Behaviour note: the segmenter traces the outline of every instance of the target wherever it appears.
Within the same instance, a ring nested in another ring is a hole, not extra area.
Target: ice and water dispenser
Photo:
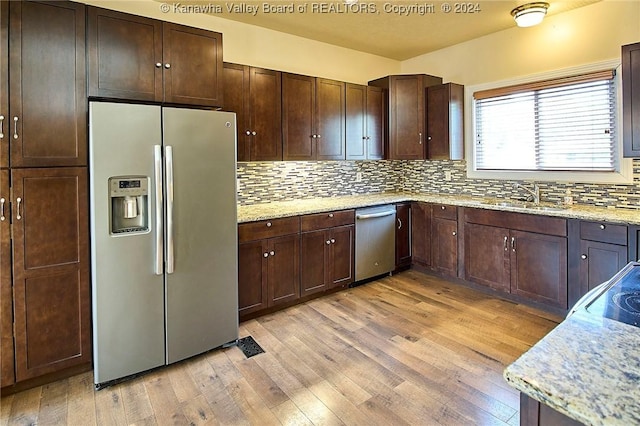
[[[109,195],[111,203],[110,222],[110,233],[118,235],[148,232],[149,228],[149,216],[148,197],[149,177],[111,177],[109,180]]]

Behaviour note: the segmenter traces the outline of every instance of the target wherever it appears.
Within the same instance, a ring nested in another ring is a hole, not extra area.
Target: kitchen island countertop
[[[510,202],[511,200],[492,198],[476,198],[464,196],[433,194],[423,194],[403,192],[390,192],[348,196],[312,198],[289,201],[280,201],[238,206],[238,223],[249,222],[322,212],[412,201],[419,201],[431,203],[439,203],[458,206],[479,208],[550,216],[635,225],[640,225],[640,210],[578,205],[574,205],[569,208],[556,208],[552,204],[541,203],[541,207],[547,209],[537,209],[529,203]],[[507,202],[514,205],[500,205],[501,202]]]
[[[540,402],[576,420],[589,425],[625,425],[640,424],[640,332],[639,328],[580,310],[559,325],[504,371],[504,377],[514,388]]]

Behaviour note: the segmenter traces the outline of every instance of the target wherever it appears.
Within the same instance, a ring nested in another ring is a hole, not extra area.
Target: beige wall
[[[164,13],[160,9],[161,3],[150,0],[80,0],[80,2],[106,8],[201,28],[208,29],[223,33],[224,53],[224,60],[228,61],[284,71],[317,76],[350,82],[364,84],[369,80],[390,74],[399,73],[401,62],[287,34],[204,14]]]
[[[525,76],[548,71],[619,58],[621,45],[640,41],[640,0],[605,0],[600,2],[553,16],[547,16],[541,25],[528,28],[515,27],[408,60],[402,63],[401,73],[425,73],[442,76],[445,80],[467,85],[472,85]]]

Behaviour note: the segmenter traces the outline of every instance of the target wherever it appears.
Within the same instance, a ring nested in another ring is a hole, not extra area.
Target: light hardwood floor
[[[408,271],[240,324],[240,337],[251,335],[266,352],[247,359],[237,347],[214,351],[178,364],[156,370],[136,379],[94,392],[91,372],[2,398],[0,426],[17,424],[60,425],[198,425],[202,424],[303,425],[517,425],[519,421],[519,396],[502,378],[503,369],[553,328],[561,318],[521,305],[492,297],[438,278],[412,271]]]

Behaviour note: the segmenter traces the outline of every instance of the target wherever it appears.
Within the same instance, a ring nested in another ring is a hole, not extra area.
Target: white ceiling
[[[236,1],[202,0],[186,0],[179,3],[184,6],[220,7],[213,15],[287,33],[397,60],[407,59],[515,26],[510,13],[513,8],[528,2],[524,0],[477,0],[465,3],[452,1],[411,1],[407,0],[379,1],[360,0],[353,6],[348,7],[343,0],[324,1],[290,0],[240,0]],[[594,3],[601,0],[546,0],[550,4],[548,16]],[[293,5],[294,12],[264,13],[263,3],[281,7]],[[257,14],[229,11],[228,7],[257,7]],[[414,13],[402,15],[396,12],[400,7],[414,8]],[[303,7],[307,8],[305,13],[298,11]],[[458,7],[456,13],[456,5],[472,5]],[[428,12],[421,14],[420,8]],[[446,14],[447,7],[452,10]]]

